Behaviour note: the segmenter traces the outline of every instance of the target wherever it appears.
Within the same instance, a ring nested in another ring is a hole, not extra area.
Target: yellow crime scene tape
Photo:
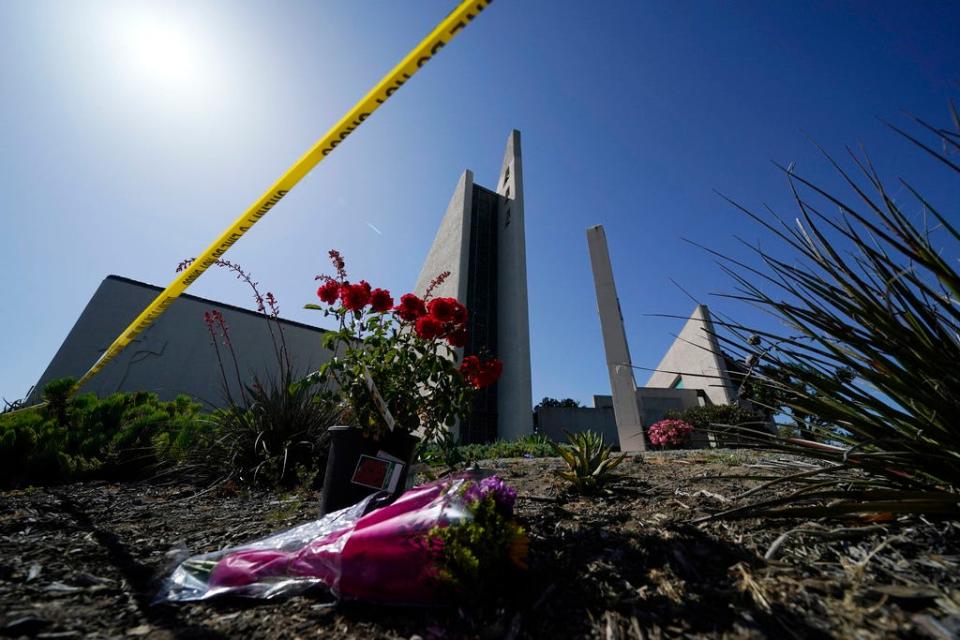
[[[132,341],[149,326],[209,267],[214,264],[226,251],[300,182],[302,178],[339,145],[421,68],[488,6],[493,0],[464,0],[445,18],[372,89],[248,208],[181,273],[130,324],[113,342],[90,369],[83,375],[73,388],[74,392],[96,375]]]

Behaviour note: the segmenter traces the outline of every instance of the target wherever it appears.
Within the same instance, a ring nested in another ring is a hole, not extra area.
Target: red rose
[[[393,309],[401,319],[409,323],[426,314],[426,308],[424,302],[415,295],[411,293],[407,293],[402,296],[399,305]]]
[[[378,288],[371,291],[370,296],[370,303],[372,311],[380,313],[388,311],[392,308],[394,301],[389,292],[384,289]]]
[[[351,311],[359,312],[369,303],[371,295],[368,286],[361,282],[358,284],[345,284],[340,287],[340,298],[344,308]]]
[[[368,282],[364,280],[359,280],[359,285],[363,286],[369,294],[371,291],[371,286]]]
[[[443,328],[442,324],[436,320],[433,316],[428,315],[424,315],[416,320],[416,332],[419,337],[426,340],[431,340],[440,334]]]
[[[480,373],[478,377],[478,381],[477,388],[481,388],[489,386],[495,383],[500,377],[502,373],[502,361],[494,358],[482,363]]]
[[[463,348],[466,344],[469,337],[467,329],[461,325],[452,331],[445,337],[450,345],[459,348]]]
[[[467,321],[468,315],[466,307],[457,301],[455,301],[455,305],[453,313],[453,322],[459,325],[465,325]]]
[[[326,281],[318,288],[317,293],[318,297],[326,304],[334,304],[339,296],[340,291],[340,287],[339,283],[332,279]]]
[[[472,384],[474,379],[480,370],[480,363],[477,356],[471,355],[464,358],[459,370],[468,381]]]
[[[466,356],[461,366],[460,370],[467,382],[477,389],[483,388],[491,385],[498,380],[502,372],[502,362],[495,358],[482,363],[479,360],[476,356]]]
[[[435,298],[430,301],[427,306],[429,313],[441,323],[446,323],[454,321],[456,306],[460,304],[453,298]]]

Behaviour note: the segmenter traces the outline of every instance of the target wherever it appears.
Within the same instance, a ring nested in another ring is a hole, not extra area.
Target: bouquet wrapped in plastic
[[[391,604],[440,604],[451,600],[459,594],[503,578],[516,567],[525,568],[527,537],[512,515],[516,492],[496,476],[481,478],[479,474],[467,473],[421,485],[408,491],[390,505],[370,510],[378,495],[371,496],[353,506],[251,544],[191,558],[181,563],[171,576],[161,600],[177,602],[205,599],[225,593],[265,599],[298,593],[312,587],[326,587],[335,597]]]

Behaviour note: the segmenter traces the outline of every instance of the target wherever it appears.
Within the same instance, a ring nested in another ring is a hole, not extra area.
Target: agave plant
[[[604,444],[603,437],[592,431],[588,430],[574,434],[565,431],[569,443],[562,444],[550,443],[556,453],[563,459],[567,466],[566,470],[557,472],[559,476],[570,483],[573,490],[586,493],[598,490],[617,477],[612,471],[626,459],[625,454],[611,456],[612,446]]]
[[[745,431],[742,438],[758,446],[820,459],[785,478],[773,479],[748,493],[756,501],[723,514],[730,517],[758,514],[811,517],[858,513],[895,513],[960,514],[960,275],[957,270],[960,233],[945,215],[907,181],[900,179],[896,198],[867,158],[851,152],[853,172],[823,153],[850,189],[849,197],[837,195],[786,168],[797,209],[796,224],[788,225],[775,215],[772,221],[733,203],[782,243],[782,247],[754,249],[762,266],[756,268],[720,255],[721,263],[739,286],[731,296],[760,308],[780,320],[785,329],[762,329],[735,322],[719,322],[722,344],[749,364],[749,371],[738,375],[742,388],[763,388],[773,408],[794,419],[798,437],[780,437]],[[952,172],[960,173],[960,167],[951,156],[960,151],[960,118],[950,105],[956,131],[941,129],[915,118],[916,127],[937,140],[937,145],[891,125],[898,132]],[[763,492],[788,479],[801,485],[787,496],[763,500]]]

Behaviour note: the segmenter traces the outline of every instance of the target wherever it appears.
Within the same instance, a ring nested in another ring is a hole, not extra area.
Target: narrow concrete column
[[[622,451],[646,451],[638,396],[619,301],[616,290],[605,234],[601,224],[586,230],[606,358],[612,393],[615,419]]]
[[[525,220],[521,142],[520,132],[513,129],[508,138],[496,192],[500,197],[497,246],[498,292],[497,296],[498,316],[498,349],[502,355],[503,367],[502,377],[498,383],[498,437],[513,440],[533,433],[532,413],[533,409],[525,235]]]

